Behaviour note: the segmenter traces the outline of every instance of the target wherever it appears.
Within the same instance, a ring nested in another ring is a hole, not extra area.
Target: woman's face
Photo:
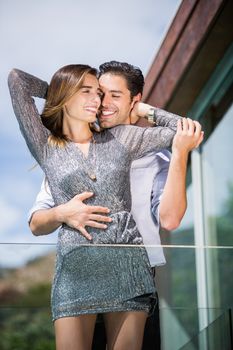
[[[98,81],[96,77],[90,74],[87,74],[84,79],[83,83],[79,90],[71,97],[65,105],[64,112],[64,118],[75,119],[80,121],[84,121],[90,123],[95,121],[97,113],[101,103],[101,97],[102,93],[100,89]]]

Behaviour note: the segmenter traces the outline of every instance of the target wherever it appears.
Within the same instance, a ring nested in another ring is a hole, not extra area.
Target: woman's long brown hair
[[[41,115],[42,122],[45,127],[50,130],[51,134],[48,141],[52,145],[62,147],[65,145],[68,140],[66,135],[63,134],[63,107],[65,104],[80,88],[86,75],[89,74],[93,75],[97,78],[97,70],[87,65],[75,64],[71,64],[73,65],[68,65],[61,68],[54,74],[52,78],[49,86],[45,105],[43,111]]]

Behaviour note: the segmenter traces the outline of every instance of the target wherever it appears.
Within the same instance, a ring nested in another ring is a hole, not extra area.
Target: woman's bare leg
[[[145,325],[147,317],[147,313],[143,311],[132,311],[128,312],[116,312],[104,314],[104,318],[106,331],[107,335],[107,350],[140,350],[142,346]]]
[[[91,350],[93,336],[96,319],[96,315],[82,315],[77,317],[66,317],[58,319],[54,323],[55,328],[56,346],[56,350]]]

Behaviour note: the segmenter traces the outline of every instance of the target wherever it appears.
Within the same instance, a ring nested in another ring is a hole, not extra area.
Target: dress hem
[[[74,312],[64,312],[59,315],[53,317],[52,320],[54,322],[58,319],[68,317],[77,317],[82,315],[95,314],[100,314],[112,312],[116,312],[139,311],[144,311],[147,313],[149,313],[150,309],[150,307],[142,306],[137,306],[139,307],[133,306],[127,308],[122,306],[123,307],[115,307],[111,306],[111,307],[102,308],[104,307],[98,308],[91,310],[82,310]]]

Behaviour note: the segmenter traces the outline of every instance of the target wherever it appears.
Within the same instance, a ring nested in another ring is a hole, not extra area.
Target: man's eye
[[[118,95],[112,95],[113,98],[120,98],[120,96]]]
[[[89,90],[84,90],[81,92],[85,93],[89,93],[91,91]]]

